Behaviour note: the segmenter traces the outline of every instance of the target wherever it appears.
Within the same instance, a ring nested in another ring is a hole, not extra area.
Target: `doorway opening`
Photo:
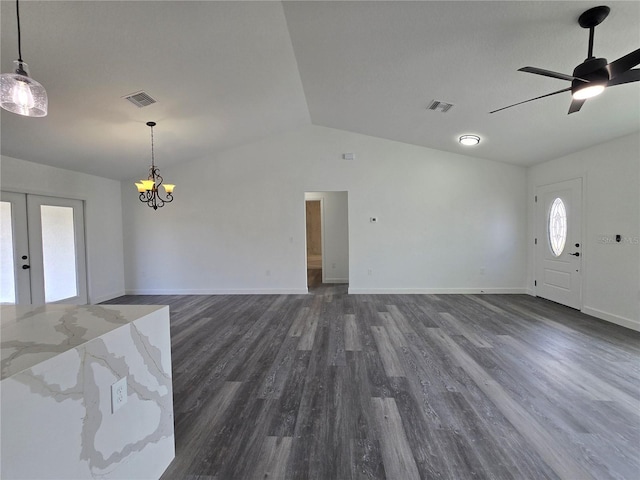
[[[328,284],[348,284],[349,278],[349,244],[348,221],[348,192],[344,191],[340,192],[325,191],[321,192],[305,192],[306,260],[307,286],[310,290]]]
[[[319,286],[323,283],[322,254],[321,200],[306,200],[306,247],[307,269],[307,287],[311,288]]]

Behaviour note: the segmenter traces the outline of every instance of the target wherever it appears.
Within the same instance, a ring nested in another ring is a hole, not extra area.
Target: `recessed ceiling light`
[[[463,145],[468,146],[474,146],[480,143],[480,137],[476,135],[463,135],[459,138],[459,142]]]

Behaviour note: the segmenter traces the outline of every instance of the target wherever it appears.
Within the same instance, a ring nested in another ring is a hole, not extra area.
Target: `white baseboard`
[[[308,294],[307,288],[283,288],[281,289],[186,289],[182,290],[178,289],[167,290],[161,289],[133,289],[125,291],[127,295],[289,295]]]
[[[522,288],[355,288],[349,287],[348,294],[526,294],[528,289]]]
[[[121,291],[105,295],[90,299],[90,304],[94,304],[93,305],[108,301],[117,298],[126,294],[124,290],[122,291]]]
[[[605,312],[600,310],[584,306],[582,312],[588,315],[613,323],[636,331],[640,331],[640,322],[635,320],[623,317]]]
[[[323,283],[332,284],[348,284],[348,278],[325,278],[324,280],[323,278]]]

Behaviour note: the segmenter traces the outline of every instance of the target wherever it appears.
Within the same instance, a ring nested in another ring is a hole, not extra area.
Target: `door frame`
[[[540,188],[574,180],[581,180],[581,203],[580,201],[581,215],[580,235],[581,239],[581,279],[580,292],[578,310],[583,312],[584,304],[584,286],[586,282],[588,271],[586,259],[589,253],[588,242],[586,242],[586,208],[587,192],[586,192],[587,178],[586,171],[579,176],[559,179],[543,183],[539,183],[534,186],[534,191],[533,238],[540,242],[543,240],[537,237],[538,231],[540,209],[537,200],[538,192]],[[540,297],[536,283],[536,279],[539,261],[544,260],[539,258],[538,245],[533,244],[532,289],[534,296],[544,298]]]
[[[325,261],[326,263],[325,254],[325,232],[324,203],[324,199],[320,194],[316,194],[316,192],[306,192],[304,200],[305,208],[305,234],[304,238],[305,258],[305,275],[308,268],[307,240],[306,231],[307,222],[306,207],[306,203],[310,201],[320,201],[320,219],[321,253],[322,283],[325,283],[326,268]],[[307,197],[308,194],[310,198]]]
[[[27,213],[27,198],[26,194],[6,191],[2,190],[0,196],[2,201],[10,203],[12,207],[11,214],[13,253],[15,304],[31,304],[32,300],[31,290],[31,269],[22,269],[22,265],[31,265],[31,258],[22,259],[22,256],[30,255],[31,250],[29,244]],[[20,251],[18,245],[26,245],[26,251]]]

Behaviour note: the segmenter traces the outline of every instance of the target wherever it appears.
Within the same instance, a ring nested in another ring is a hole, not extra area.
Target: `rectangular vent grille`
[[[433,100],[426,109],[437,111],[441,111],[439,112],[445,113],[450,110],[453,106],[453,104],[451,104],[435,100]]]
[[[140,108],[148,106],[158,102],[144,91],[139,91],[141,92],[137,92],[121,97],[129,101],[136,106]]]

